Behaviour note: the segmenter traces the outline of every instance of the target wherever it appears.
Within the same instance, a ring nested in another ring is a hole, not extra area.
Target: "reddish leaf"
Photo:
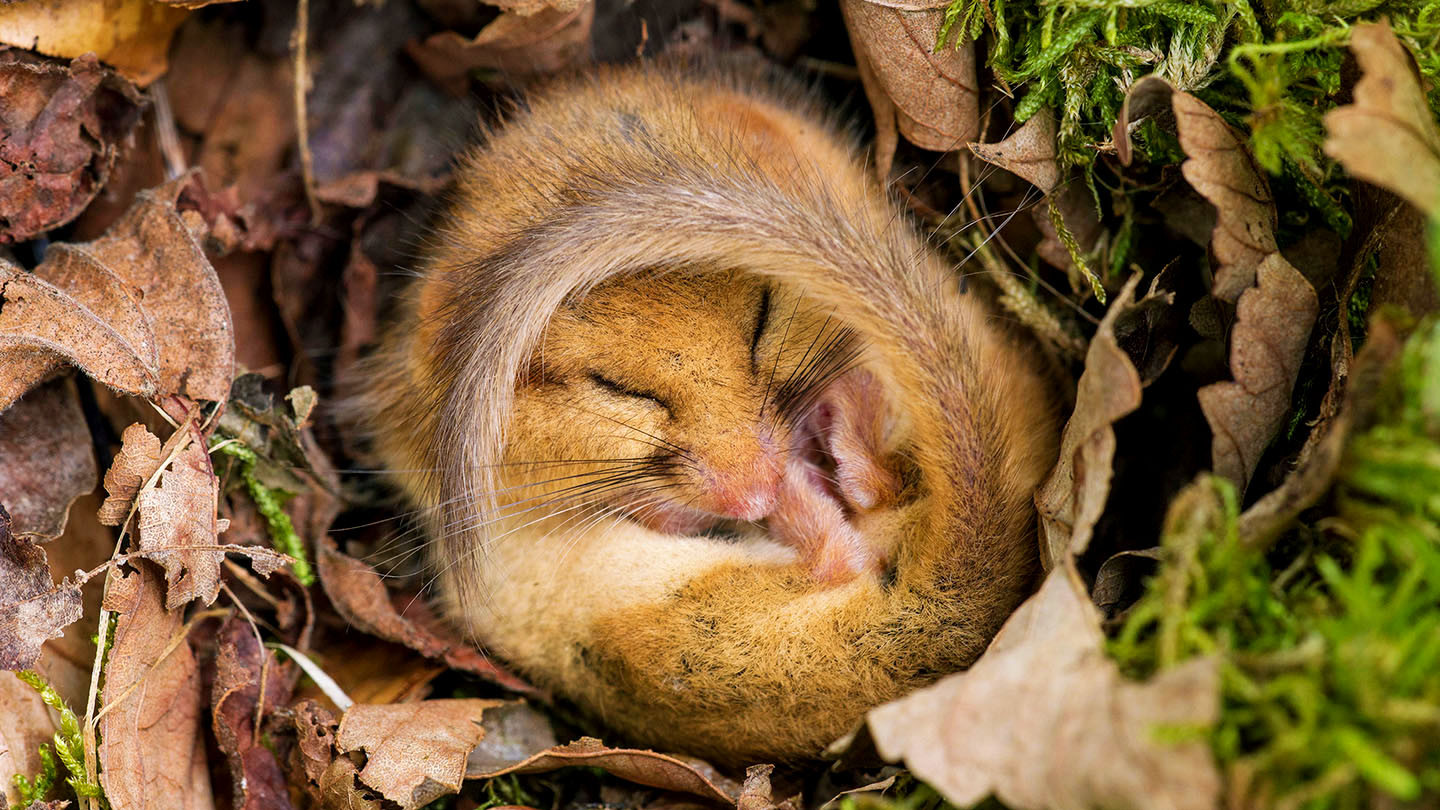
[[[289,700],[289,690],[277,661],[270,651],[261,647],[252,627],[237,613],[226,620],[217,637],[218,648],[211,701],[213,730],[219,747],[226,756],[232,783],[232,807],[238,810],[272,810],[291,807],[284,774],[274,755],[257,736],[256,713],[268,713]],[[260,706],[260,687],[263,671],[265,679],[264,706]]]
[[[100,66],[93,55],[83,56],[68,65],[13,49],[0,50],[0,244],[26,240],[65,223],[77,216],[103,187],[114,164],[118,146],[138,123],[140,97],[134,87]],[[54,12],[50,6],[36,3],[25,4],[45,16]],[[10,6],[0,18],[0,36],[6,18],[18,13],[20,6]]]

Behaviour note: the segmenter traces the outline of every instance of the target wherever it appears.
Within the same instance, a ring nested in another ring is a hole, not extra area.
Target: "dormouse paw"
[[[836,585],[866,573],[878,573],[884,562],[849,520],[844,509],[833,495],[824,472],[815,464],[803,459],[794,459],[787,464],[775,511],[769,516],[768,524],[772,537],[797,549],[802,562],[816,581]]]

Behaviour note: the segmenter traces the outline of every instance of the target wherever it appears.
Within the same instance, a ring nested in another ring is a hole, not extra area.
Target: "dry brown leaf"
[[[896,144],[895,131],[925,150],[950,151],[976,139],[978,132],[978,89],[973,43],[963,40],[955,47],[934,48],[949,0],[841,0],[840,4],[865,89],[877,122],[876,171],[883,182],[888,176]]]
[[[0,490],[11,513],[14,535],[43,542],[63,534],[71,504],[79,497],[94,489],[97,473],[91,436],[72,380],[60,379],[37,388],[0,415]]]
[[[68,292],[44,280],[44,267],[31,274],[0,260],[0,360],[10,373],[0,381],[0,410],[7,407],[54,371],[66,359],[97,380],[118,391],[140,396],[153,396],[158,388],[156,347],[145,316],[130,288],[111,274],[96,274]],[[74,278],[67,273],[60,281]]]
[[[102,525],[119,526],[128,515],[139,490],[158,469],[163,459],[160,440],[142,424],[137,422],[126,428],[122,436],[122,445],[104,476],[104,485],[107,496],[97,514]]]
[[[44,550],[29,541],[12,535],[10,515],[0,503],[0,670],[19,670],[33,667],[40,654],[41,645],[48,639],[59,637],[65,627],[82,617],[81,587],[67,579],[57,586],[53,582]]]
[[[70,58],[93,54],[142,87],[164,74],[167,66],[166,57],[171,36],[187,15],[186,11],[148,0],[17,0],[7,4],[0,18],[0,42],[54,56]]]
[[[467,758],[483,737],[482,716],[486,710],[502,705],[500,701],[472,699],[448,699],[389,705],[357,704],[348,709],[341,718],[336,737],[336,749],[343,753],[364,751],[366,759],[358,779],[404,810],[422,806],[441,796],[457,793],[465,776]]]
[[[442,32],[408,46],[406,50],[431,79],[454,95],[463,95],[467,90],[470,73],[478,69],[498,71],[510,79],[553,74],[590,60],[590,36],[595,13],[594,0],[566,3],[567,9],[544,7],[531,12],[509,11],[487,25],[471,40],[451,31]]]
[[[1121,313],[1135,306],[1134,293],[1141,277],[1137,274],[1129,280],[1109,308],[1089,346],[1084,371],[1077,384],[1076,405],[1062,433],[1060,456],[1053,470],[1034,496],[1042,527],[1041,557],[1046,570],[1056,567],[1071,552],[1083,552],[1108,497],[1116,441],[1113,424],[1139,406],[1142,396],[1141,379],[1128,354],[1115,341],[1114,326]]]
[[[1126,681],[1106,654],[1098,616],[1072,566],[1064,564],[1051,571],[1041,589],[1012,616],[974,667],[870,712],[867,721],[879,752],[890,761],[904,760],[913,772],[957,806],[971,806],[992,793],[1015,810],[1073,810],[1102,807],[1118,810],[1210,810],[1218,804],[1220,781],[1207,744],[1200,740],[1167,743],[1156,739],[1157,727],[1208,727],[1219,717],[1218,674],[1213,660],[1198,658],[1141,683]]]
[[[1242,542],[1263,548],[1281,534],[1306,509],[1313,505],[1330,490],[1352,428],[1368,424],[1385,377],[1403,348],[1400,329],[1383,315],[1371,319],[1364,345],[1344,374],[1336,374],[1320,408],[1320,422],[1313,427],[1292,469],[1281,484],[1251,505],[1240,515],[1237,530]],[[1336,352],[1342,350],[1337,340]]]
[[[231,776],[232,806],[235,810],[276,810],[290,806],[286,779],[275,756],[256,734],[255,712],[267,713],[288,702],[289,690],[273,653],[262,647],[256,631],[239,613],[231,616],[220,629],[211,697],[212,726],[217,744],[226,757]],[[265,679],[264,706],[260,707],[262,673]]]
[[[492,762],[474,762],[467,768],[466,779],[486,779],[509,774],[539,773],[572,766],[598,767],[616,776],[638,784],[696,795],[726,804],[732,804],[738,799],[738,793],[725,792],[702,768],[676,757],[647,750],[608,748],[598,739],[587,737],[535,754],[522,761],[495,769]]]
[[[49,744],[54,733],[54,726],[48,710],[35,690],[9,673],[0,673],[0,716],[5,719],[0,725],[0,796],[5,807],[18,807],[19,797],[13,780],[16,774],[31,778],[40,772],[41,764],[38,752],[40,744]]]
[[[1328,137],[1323,147],[1327,155],[1339,162],[1351,174],[1399,195],[1433,218],[1440,217],[1440,134],[1414,69],[1413,61],[1386,22],[1356,25],[1349,42],[1363,75],[1354,87],[1354,102],[1337,108],[1324,116]]]
[[[1245,146],[1246,139],[1223,121],[1215,111],[1191,95],[1175,90],[1159,76],[1148,76],[1131,85],[1115,128],[1115,140],[1122,156],[1129,156],[1128,130],[1131,125],[1145,117],[1163,112],[1168,108],[1173,114],[1181,147],[1187,158],[1181,170],[1188,183],[1216,208],[1217,218],[1210,246],[1216,263],[1212,292],[1218,298],[1233,302],[1254,284],[1256,269],[1264,258],[1277,250],[1274,232],[1278,220],[1267,180]]]
[[[234,372],[234,340],[228,305],[218,280],[201,247],[174,205],[177,197],[191,181],[187,175],[160,187],[137,194],[135,203],[100,239],[84,244],[59,244],[51,247],[45,263],[49,273],[60,273],[64,262],[89,260],[110,270],[139,291],[143,308],[152,321],[159,357],[159,383],[162,393],[177,393],[196,400],[225,401]]]
[[[320,536],[316,544],[317,570],[325,592],[341,616],[362,631],[406,646],[430,658],[442,660],[452,667],[468,671],[521,694],[537,694],[534,688],[492,662],[472,646],[458,639],[444,638],[425,624],[398,612],[391,600],[391,594],[377,572],[369,565],[340,552],[328,536]],[[411,610],[420,610],[425,606],[417,600],[406,600]]]
[[[1199,402],[1213,433],[1212,456],[1214,471],[1236,483],[1243,493],[1263,452],[1289,409],[1290,397],[1318,308],[1318,299],[1309,282],[1278,251],[1267,256],[1257,267],[1257,286],[1244,292],[1237,305],[1237,321],[1231,336],[1230,367],[1235,380],[1211,384],[1198,391]]]
[[[106,583],[105,607],[118,614],[113,646],[109,653],[101,699],[104,714],[99,720],[100,742],[98,750],[101,784],[114,810],[212,810],[213,804],[200,727],[201,686],[196,659],[183,633],[184,620],[181,611],[163,607],[161,578],[147,561],[135,561],[135,571],[127,575],[112,569]]]
[[[120,392],[146,397],[178,393],[196,399],[219,401],[227,397],[234,364],[234,343],[228,306],[214,271],[173,203],[190,178],[183,177],[158,189],[139,193],[134,204],[100,239],[83,244],[53,244],[33,274],[0,261],[0,358],[14,373],[0,382],[0,409],[54,371],[63,359],[74,363],[100,382]]]
[[[69,66],[16,50],[0,49],[0,244],[26,240],[75,218],[103,187],[115,162],[118,148],[140,120],[140,96],[130,84],[99,65],[93,56],[78,58]],[[0,39],[17,13],[41,11],[48,15],[53,4],[45,2],[9,3],[0,14]],[[31,47],[29,37],[20,47]]]
[[[198,441],[191,441],[161,475],[156,486],[139,494],[137,513],[139,550],[148,558],[164,567],[166,582],[166,610],[174,610],[195,599],[202,599],[207,605],[214,601],[220,589],[220,569],[226,552],[215,548],[219,543],[218,534],[226,528],[217,519],[218,479],[213,471],[208,453]]]
[[[1404,203],[1401,208],[1385,226],[1385,234],[1378,253],[1378,265],[1375,272],[1369,311],[1374,312],[1387,305],[1397,305],[1405,308],[1418,318],[1440,308],[1440,293],[1437,289],[1428,251],[1427,231],[1431,221],[1416,207]]]
[[[992,144],[970,143],[967,147],[980,159],[1023,178],[1048,195],[1059,183],[1061,178],[1057,160],[1055,119],[1048,108],[1042,108],[1013,133],[1000,142]]]

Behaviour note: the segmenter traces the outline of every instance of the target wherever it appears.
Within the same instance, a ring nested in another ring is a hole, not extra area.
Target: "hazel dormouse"
[[[644,66],[605,69],[540,90],[458,165],[453,193],[429,236],[402,304],[364,370],[352,407],[393,480],[422,516],[436,599],[448,619],[488,652],[630,742],[736,763],[811,759],[872,707],[969,665],[1035,583],[1039,569],[1032,493],[1057,452],[1056,405],[1039,358],[921,237],[867,171],[859,151],[802,95],[722,71]]]

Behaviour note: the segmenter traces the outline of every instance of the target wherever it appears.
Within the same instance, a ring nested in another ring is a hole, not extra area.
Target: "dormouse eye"
[[[671,410],[669,403],[654,393],[630,387],[624,384],[615,381],[597,372],[591,372],[588,376],[591,382],[599,387],[619,396],[650,401],[669,411]]]

